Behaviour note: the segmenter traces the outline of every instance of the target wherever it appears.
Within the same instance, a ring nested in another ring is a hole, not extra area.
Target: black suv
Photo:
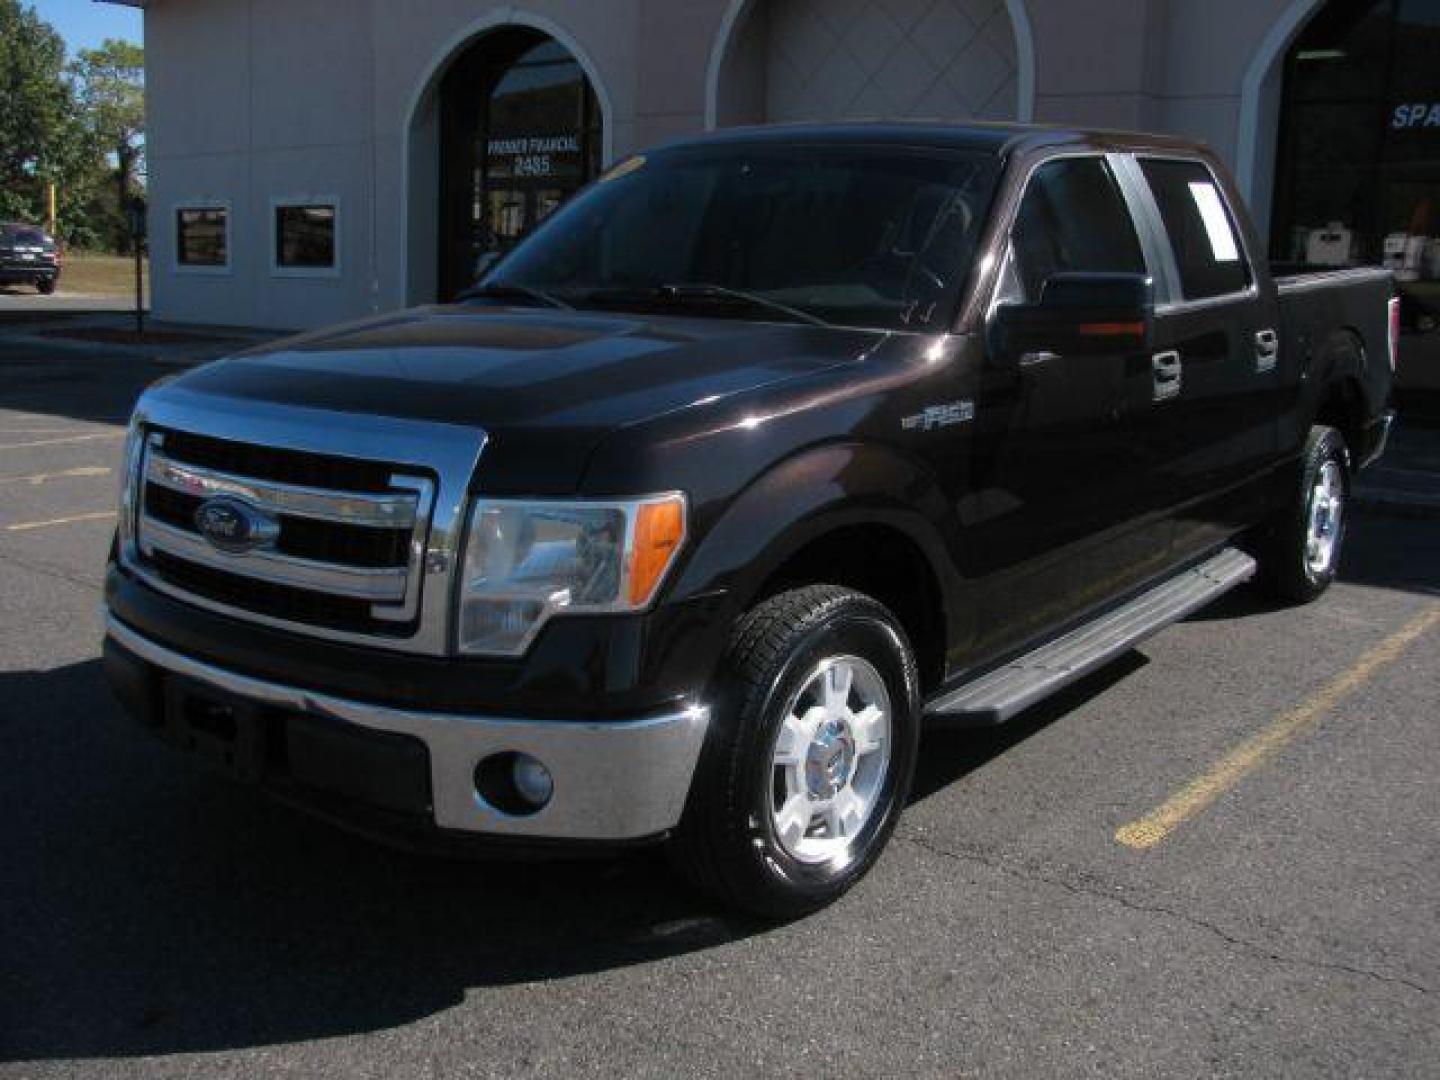
[[[15,284],[32,284],[41,295],[49,295],[55,291],[61,271],[61,261],[56,241],[40,227],[21,223],[0,223],[0,285]]]

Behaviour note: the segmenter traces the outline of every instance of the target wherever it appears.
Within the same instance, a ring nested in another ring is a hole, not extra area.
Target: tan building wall
[[[1239,167],[1247,190],[1269,193],[1280,56],[1320,0],[689,0],[529,0],[511,5],[465,0],[351,0],[342,7],[331,0],[149,0],[146,13],[154,307],[166,319],[290,327],[312,326],[431,299],[437,264],[438,83],[449,62],[470,40],[513,22],[543,30],[569,48],[592,78],[604,120],[606,159],[715,123],[870,115],[1011,119],[1172,131],[1205,139]],[[339,204],[340,266],[329,276],[285,276],[272,268],[271,206],[287,198],[325,198]],[[174,208],[185,203],[225,204],[230,210],[231,259],[227,270],[197,272],[174,265]]]

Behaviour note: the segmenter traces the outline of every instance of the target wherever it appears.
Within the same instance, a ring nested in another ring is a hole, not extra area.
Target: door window
[[[1106,162],[1100,157],[1060,158],[1041,165],[1032,175],[1012,231],[1012,258],[1005,272],[1014,274],[1008,289],[1021,293],[1012,299],[1037,300],[1045,281],[1054,274],[1066,272],[1104,272],[1147,273],[1145,261],[1131,215]]]
[[[1184,300],[1212,298],[1243,291],[1252,282],[1240,238],[1224,198],[1209,168],[1199,161],[1141,159],[1140,165],[1156,200],[1174,254]]]

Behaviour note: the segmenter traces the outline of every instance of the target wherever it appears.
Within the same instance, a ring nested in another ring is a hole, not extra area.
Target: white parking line
[[[89,466],[75,468],[52,473],[44,473],[15,477],[0,477],[0,486],[21,485],[38,486],[54,480],[70,478],[108,476],[113,470],[107,467]]]
[[[6,532],[25,532],[50,527],[78,523],[96,521],[115,517],[115,511],[105,511],[47,520],[15,524],[6,526]]]
[[[126,433],[122,431],[111,432],[74,436],[65,438],[49,439],[20,443],[0,444],[0,450],[17,449],[75,443],[101,439],[124,438]]]

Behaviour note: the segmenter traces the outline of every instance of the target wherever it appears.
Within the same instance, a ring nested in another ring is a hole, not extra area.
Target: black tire
[[[1261,583],[1273,596],[1290,602],[1307,604],[1321,596],[1335,579],[1343,548],[1346,524],[1344,508],[1350,489],[1350,458],[1343,436],[1333,427],[1316,425],[1311,428],[1302,457],[1299,480],[1289,505],[1283,509],[1268,532],[1260,548]],[[1343,493],[1337,513],[1331,513],[1333,542],[1323,566],[1317,566],[1310,550],[1312,516],[1317,498],[1322,497],[1319,487],[1327,469],[1333,469],[1338,474]]]
[[[669,847],[673,863],[699,889],[724,903],[768,919],[790,919],[810,913],[836,900],[867,872],[884,847],[907,800],[913,776],[921,715],[918,677],[913,654],[900,624],[884,606],[867,596],[835,586],[817,585],[781,593],[757,605],[737,623],[726,655],[706,745],[693,782],[685,817]],[[859,658],[882,680],[889,703],[888,757],[872,772],[875,793],[868,814],[852,836],[836,836],[844,849],[820,862],[796,859],[779,838],[772,814],[778,781],[773,756],[783,718],[794,711],[825,665],[836,658]]]
[[[40,295],[50,295],[54,293],[56,289],[56,280],[49,278],[44,278],[36,281],[35,288]]]

